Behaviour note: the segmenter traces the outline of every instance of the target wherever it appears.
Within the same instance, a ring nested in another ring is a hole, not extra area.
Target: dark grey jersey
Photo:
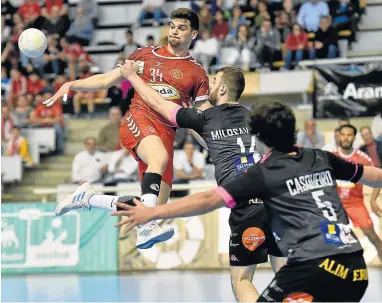
[[[176,115],[176,121],[179,127],[194,129],[205,141],[209,150],[212,162],[215,167],[215,175],[218,185],[224,184],[231,179],[242,173],[260,159],[260,155],[255,152],[255,139],[250,133],[245,121],[249,111],[239,104],[222,104],[203,111],[198,111],[194,109],[179,109]]]
[[[270,220],[271,229],[282,252],[291,261],[303,261],[338,254],[355,252],[363,249],[349,226],[349,221],[338,195],[336,183],[337,179],[350,181],[356,183],[361,177],[363,173],[363,166],[345,161],[331,153],[319,150],[296,148],[296,151],[288,154],[274,151],[267,156],[258,164],[248,169],[248,171],[217,190],[226,201],[228,206],[232,207],[250,197],[258,197],[263,200]]]

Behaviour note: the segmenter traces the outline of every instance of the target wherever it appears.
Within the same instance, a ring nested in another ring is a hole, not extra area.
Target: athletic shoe
[[[85,182],[76,188],[73,194],[68,195],[63,201],[59,202],[56,208],[55,212],[56,216],[60,216],[70,211],[75,209],[90,210],[91,206],[89,202],[90,197],[97,193],[91,187],[89,182]]]
[[[174,228],[163,228],[153,221],[138,227],[136,247],[139,249],[146,249],[150,248],[157,243],[163,242],[169,240],[174,234]]]

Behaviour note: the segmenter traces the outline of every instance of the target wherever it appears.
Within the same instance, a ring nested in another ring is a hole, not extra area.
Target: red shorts
[[[168,153],[168,163],[165,171],[162,177],[162,181],[169,185],[171,188],[173,180],[173,160],[175,135],[176,131],[170,127],[156,121],[147,116],[145,113],[128,112],[124,118],[120,128],[120,139],[123,146],[128,149],[138,162],[139,174],[140,179],[142,180],[143,174],[147,169],[147,165],[136,155],[135,149],[143,138],[154,135],[160,137]]]
[[[348,216],[352,222],[355,227],[366,228],[368,228],[373,227],[373,223],[371,218],[369,212],[365,206],[364,203],[363,199],[354,199],[352,200],[346,201],[342,201],[344,207],[346,211]]]

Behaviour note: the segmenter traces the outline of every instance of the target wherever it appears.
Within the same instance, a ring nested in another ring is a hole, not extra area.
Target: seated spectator
[[[33,109],[28,103],[26,96],[23,95],[18,97],[17,105],[16,107],[11,114],[12,119],[15,126],[21,128],[25,128],[29,126],[31,114],[33,111]]]
[[[7,41],[10,39],[12,31],[10,26],[6,25],[6,20],[5,18],[1,18],[1,30],[2,46],[2,50],[5,46]]]
[[[205,29],[209,31],[211,31],[214,18],[211,14],[210,11],[209,7],[207,5],[203,5],[200,10],[199,14],[200,26],[199,30],[201,30]]]
[[[191,180],[199,179],[202,178],[206,162],[204,155],[200,152],[195,150],[195,148],[192,142],[185,142],[183,149],[174,160],[175,176],[174,184],[187,184]],[[181,197],[187,195],[189,191],[178,191],[172,193],[171,197]]]
[[[69,42],[71,43],[76,42],[83,46],[88,46],[93,36],[94,29],[93,24],[89,16],[85,16],[83,8],[77,8],[77,13],[75,17],[70,26],[69,30],[66,35]]]
[[[60,51],[58,47],[58,43],[56,39],[55,39],[51,36],[49,36],[47,40],[47,48],[44,54],[44,73],[58,75],[63,74],[67,65],[67,64],[60,55]]]
[[[89,17],[92,22],[92,23],[95,28],[98,24],[99,16],[99,9],[97,1],[91,0],[82,0],[77,4],[77,8],[81,8],[84,10],[84,14]]]
[[[108,165],[108,175],[105,179],[104,183],[133,182],[138,180],[138,163],[131,154],[129,150],[123,147],[119,150],[115,151],[111,153],[110,159]]]
[[[121,122],[121,117],[122,119],[121,112],[119,107],[113,107],[109,109],[109,121],[100,131],[98,138],[98,145],[100,150],[104,152],[111,152],[115,151],[120,148],[120,142],[119,133]]]
[[[305,130],[299,132],[298,131],[296,144],[301,147],[310,148],[315,148],[320,149],[324,146],[325,142],[325,137],[323,133],[319,132],[316,128],[316,122],[313,120],[309,120],[305,121]]]
[[[379,167],[382,168],[382,142],[379,142],[374,139],[371,129],[369,126],[365,126],[360,128],[360,130],[361,136],[365,144],[360,147],[360,150],[366,153],[372,160],[375,167]]]
[[[8,104],[12,110],[19,96],[24,95],[27,93],[27,78],[21,74],[20,70],[13,68],[10,73],[11,77],[11,92],[9,98],[9,102]]]
[[[1,110],[1,117],[2,121],[1,132],[1,141],[4,142],[9,142],[7,141],[11,138],[11,134],[14,126],[10,113],[10,110],[8,106],[3,104],[2,103]]]
[[[239,6],[235,6],[233,9],[233,12],[232,17],[229,21],[229,27],[230,31],[229,33],[232,37],[236,37],[238,28],[241,24],[245,24],[247,23],[247,19],[242,15],[242,11],[240,7]]]
[[[329,6],[331,10],[331,15],[333,18],[333,25],[338,31],[345,30],[349,30],[353,33],[350,37],[350,41],[355,41],[355,34],[357,30],[357,20],[354,9],[352,3],[348,0],[333,0],[329,2]]]
[[[320,25],[320,21],[322,16],[329,16],[329,9],[328,5],[325,1],[317,0],[311,0],[302,4],[299,11],[297,18],[297,22],[304,28],[309,32],[315,32],[319,29]]]
[[[280,33],[276,29],[272,28],[271,20],[265,20],[261,28],[257,32],[256,38],[257,42],[256,49],[256,55],[261,66],[271,67],[274,60],[274,56],[276,51],[280,51],[281,45]]]
[[[125,102],[121,88],[121,84],[118,84],[118,85],[111,87],[108,90],[107,97],[110,101],[109,105],[109,109],[113,107],[117,107],[121,109],[122,107],[122,103]]]
[[[3,66],[1,66],[1,95],[6,97],[7,98],[9,96],[11,88],[11,80],[5,67]]]
[[[373,135],[377,140],[377,141],[382,142],[382,109],[379,114],[374,117],[372,121],[371,127]]]
[[[296,13],[293,7],[293,0],[284,0],[283,3],[283,9],[280,13],[275,19],[275,28],[280,32],[282,39],[283,43],[286,40],[288,36],[291,31],[293,25],[296,23],[297,19]]]
[[[40,78],[38,74],[34,73],[32,73],[28,76],[27,85],[27,93],[34,95],[40,94],[42,91],[44,87],[44,81]]]
[[[216,38],[221,41],[224,41],[229,32],[229,27],[228,23],[224,18],[224,14],[221,10],[217,10],[215,17],[216,20],[213,25],[212,30],[212,36]]]
[[[4,49],[2,49],[1,57],[1,61],[2,67],[6,68],[8,75],[10,72],[10,70],[19,64],[19,52],[20,51],[16,50],[15,46],[12,42],[8,41]]]
[[[41,13],[46,19],[52,13],[53,7],[58,7],[58,11],[60,16],[67,16],[68,14],[68,0],[44,0],[45,4],[43,8],[42,9]]]
[[[199,61],[203,65],[204,69],[208,72],[212,62],[218,57],[219,53],[219,43],[216,38],[212,37],[208,29],[203,29],[200,31],[201,39],[197,40],[193,49],[192,50],[192,54],[195,60]]]
[[[54,90],[54,94],[55,93],[60,89],[63,84],[69,81],[68,78],[62,75],[60,75],[56,77],[52,85],[52,86]],[[74,91],[71,90],[68,95],[68,99],[72,99],[72,98],[74,95]]]
[[[27,23],[32,22],[38,18],[41,14],[41,8],[39,3],[38,0],[25,0],[23,4],[19,7],[18,12],[18,13]]]
[[[123,58],[127,58],[128,56],[139,48],[141,46],[134,41],[133,32],[129,29],[128,29],[125,36],[126,38],[126,42],[122,47],[120,51],[120,56]]]
[[[153,15],[154,20],[152,24],[155,27],[159,26],[162,15],[162,9],[164,2],[164,0],[143,0],[143,4],[142,2],[143,7],[138,20],[138,25],[141,26],[148,13],[152,13]]]
[[[74,95],[73,100],[74,118],[78,118],[80,116],[81,110],[81,105],[83,102],[87,104],[88,113],[87,118],[92,118],[94,113],[95,108],[94,101],[95,92],[93,91],[77,91]],[[81,72],[79,79],[85,79],[90,77],[94,74],[90,72],[90,68],[87,62],[82,62],[81,60],[80,64]]]
[[[148,35],[146,40],[147,42],[147,46],[156,46],[154,38],[152,35]]]
[[[250,23],[250,27],[254,26],[255,22],[255,17],[259,12],[258,6],[259,2],[259,0],[249,0],[248,2],[247,0],[247,5],[243,7],[243,12],[246,18]]]
[[[259,13],[256,15],[255,20],[255,28],[257,29],[261,28],[264,21],[266,20],[270,20],[271,18],[271,17],[268,11],[267,5],[264,1],[260,1],[258,5],[258,7]]]
[[[339,148],[340,142],[340,138],[341,134],[340,129],[339,127],[335,129],[334,134],[334,141],[327,144],[323,146],[323,150],[332,152],[336,150],[337,150],[338,146]]]
[[[54,6],[50,9],[50,13],[47,15],[43,25],[41,29],[46,35],[53,35],[54,39],[59,39],[64,36],[67,31],[68,31],[70,24],[70,23],[69,19],[67,15],[60,15],[60,10],[59,6]]]
[[[238,33],[236,39],[231,36],[227,36],[226,43],[225,41],[226,46],[231,46],[233,48],[224,64],[231,66],[235,66],[239,65],[244,71],[249,71],[250,63],[256,61],[254,50],[255,46],[255,39],[251,36],[248,25],[244,24],[241,24],[238,29]]]
[[[54,103],[51,107],[46,107],[42,102],[51,98],[54,95],[50,92],[45,92],[44,95],[37,95],[35,101],[35,108],[31,115],[31,122],[34,126],[41,127],[54,127],[56,136],[56,154],[61,155],[64,153],[64,121],[62,115],[63,114],[62,105],[58,102]]]
[[[335,58],[337,54],[338,42],[337,32],[335,28],[330,25],[330,17],[326,16],[321,18],[320,27],[315,34],[315,36],[312,47],[309,54],[309,59],[314,60],[317,58],[322,59],[327,58],[332,59],[330,58]]]
[[[12,131],[12,133],[7,145],[7,155],[10,156],[19,155],[22,159],[23,163],[28,167],[32,166],[33,162],[29,153],[28,142],[26,138],[20,135],[20,128],[16,127],[14,127]]]
[[[293,25],[292,32],[288,36],[286,41],[286,45],[287,51],[285,57],[285,69],[291,69],[292,62],[293,56],[295,59],[295,65],[298,66],[298,63],[303,60],[305,51],[308,51],[309,47],[307,35],[298,23]]]
[[[86,181],[92,183],[102,181],[103,176],[107,171],[108,167],[106,158],[104,153],[96,150],[96,145],[97,143],[95,137],[89,137],[84,140],[85,150],[80,152],[76,154],[73,160],[72,167],[72,182],[78,184],[82,183]]]

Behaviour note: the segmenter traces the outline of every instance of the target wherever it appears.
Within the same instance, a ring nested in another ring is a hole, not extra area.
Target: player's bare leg
[[[380,260],[382,261],[382,242],[381,240],[376,233],[373,227],[373,226],[366,228],[362,228],[362,230],[371,243],[376,247]]]
[[[166,204],[170,195],[171,189],[171,187],[166,183],[162,181],[161,183],[160,192],[158,197],[157,204],[158,205]]]
[[[248,266],[230,266],[231,282],[232,288],[237,301],[240,302],[256,302],[259,296],[259,294],[252,282],[253,277],[256,269],[256,264]]]

